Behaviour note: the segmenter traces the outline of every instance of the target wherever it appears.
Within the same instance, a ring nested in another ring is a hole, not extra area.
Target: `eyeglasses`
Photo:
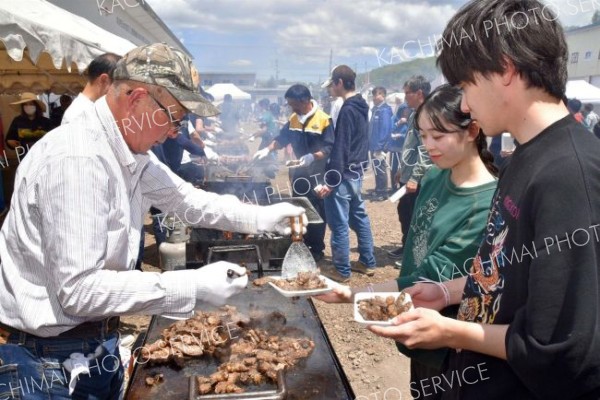
[[[172,119],[172,113],[164,106],[162,104],[156,97],[154,97],[150,91],[148,91],[148,95],[156,102],[159,107],[168,117],[172,125],[173,129],[177,130],[178,132],[184,125],[184,121],[182,120],[176,120]]]

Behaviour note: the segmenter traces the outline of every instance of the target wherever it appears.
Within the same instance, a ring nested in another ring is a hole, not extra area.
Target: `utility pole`
[[[329,71],[331,71],[333,67],[332,64],[333,52],[332,48],[330,48],[329,65]]]

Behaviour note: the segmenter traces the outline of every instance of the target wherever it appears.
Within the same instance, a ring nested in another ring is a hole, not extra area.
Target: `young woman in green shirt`
[[[417,199],[403,257],[401,274],[397,279],[360,288],[338,287],[333,292],[316,297],[327,302],[351,302],[354,293],[367,291],[382,292],[398,291],[410,286],[422,278],[438,282],[466,276],[483,236],[492,197],[496,187],[497,170],[493,164],[493,156],[488,152],[486,139],[475,120],[460,110],[462,95],[460,89],[447,85],[442,85],[432,92],[416,111],[415,122],[434,166],[426,173],[421,182],[421,190]],[[430,387],[427,392],[419,382],[441,375],[447,354],[447,349],[434,350],[410,350],[399,344],[398,349],[411,358],[411,394],[418,399],[435,399],[441,397],[442,393],[433,393]],[[443,315],[456,317],[458,308],[450,307],[443,311]]]

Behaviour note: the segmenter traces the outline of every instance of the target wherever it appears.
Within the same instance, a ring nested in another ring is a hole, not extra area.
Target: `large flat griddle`
[[[307,358],[285,373],[286,400],[335,400],[354,399],[354,394],[334,352],[311,300],[306,298],[284,298],[270,287],[249,287],[243,293],[231,299],[228,304],[236,306],[240,312],[249,315],[254,311],[258,310],[262,313],[280,312],[286,317],[286,325],[291,330],[302,331],[303,335],[312,339],[315,344],[315,349]],[[149,399],[180,400],[189,399],[190,377],[197,375],[208,375],[217,370],[217,360],[201,358],[187,361],[182,369],[178,370],[171,366],[158,366],[136,365],[130,381],[130,385],[126,398],[130,400],[145,400]],[[162,317],[153,317],[144,342],[152,343],[159,338],[162,330],[175,321]],[[144,383],[146,376],[163,373],[165,382],[154,387],[147,387]],[[261,387],[252,390],[276,389],[275,385],[270,388]],[[235,393],[229,398],[236,399]],[[202,400],[202,395],[194,398]],[[207,306],[204,310],[214,309]]]

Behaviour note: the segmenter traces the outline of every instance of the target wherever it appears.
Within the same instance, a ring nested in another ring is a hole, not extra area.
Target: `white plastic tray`
[[[269,282],[269,283],[275,290],[285,297],[311,296],[326,293],[332,291],[337,284],[333,281],[323,275],[319,275],[320,278],[324,280],[327,287],[325,288],[311,290],[291,291],[287,291],[282,289],[274,284],[275,283]],[[278,280],[283,279],[282,277],[272,277],[273,279]]]
[[[363,325],[367,326],[371,325],[382,326],[392,326],[391,320],[385,321],[373,321],[365,320],[360,313],[358,305],[359,301],[369,299],[375,298],[377,296],[385,298],[389,296],[393,296],[395,300],[400,296],[400,292],[360,292],[355,294],[354,301],[354,317],[355,321]],[[405,303],[411,301],[410,294],[406,293]],[[415,308],[413,306],[411,309]]]

